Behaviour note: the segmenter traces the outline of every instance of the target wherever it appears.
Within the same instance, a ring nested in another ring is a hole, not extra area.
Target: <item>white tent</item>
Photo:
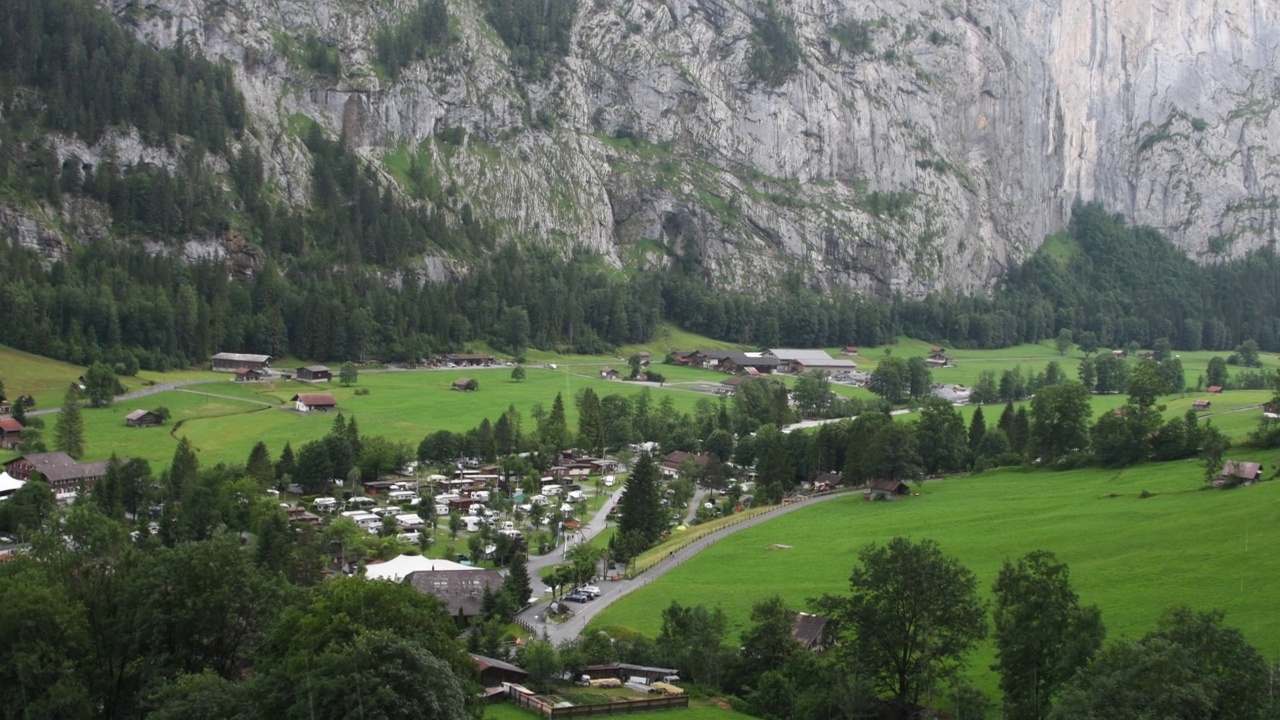
[[[400,582],[409,574],[416,571],[428,571],[471,570],[475,568],[447,560],[428,558],[422,556],[408,555],[401,555],[393,559],[382,563],[371,564],[366,567],[366,579],[374,579],[389,580],[393,582]]]
[[[0,470],[0,499],[4,499],[11,495],[25,485],[25,481],[19,480],[11,476],[6,472]]]

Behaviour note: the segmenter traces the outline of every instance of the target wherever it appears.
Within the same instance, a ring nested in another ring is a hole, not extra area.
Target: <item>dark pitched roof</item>
[[[23,425],[16,420],[11,418],[0,418],[0,432],[6,433],[17,432],[22,432],[24,429]]]
[[[50,483],[55,483],[86,478],[99,477],[105,474],[108,461],[102,461],[87,463],[79,463],[64,452],[43,453],[29,454],[14,460],[25,460]]]
[[[822,645],[823,634],[829,621],[827,617],[798,611],[791,630],[791,636],[808,650]]]
[[[311,365],[298,368],[299,371],[306,370],[312,372],[327,372],[331,370],[325,365]]]
[[[1257,478],[1262,473],[1262,466],[1260,463],[1229,460],[1225,464],[1221,473],[1221,477],[1232,477],[1247,480],[1252,480]]]
[[[470,617],[480,614],[481,603],[486,586],[497,589],[502,585],[503,577],[499,571],[486,569],[470,570],[424,571],[415,571],[406,576],[405,581],[420,591],[437,597],[445,604],[450,614],[456,617],[461,609],[462,615]]]
[[[468,653],[481,672],[491,668],[519,674],[528,675],[527,671],[519,667],[507,662],[474,653]]]
[[[227,353],[223,352],[211,357],[215,360],[224,360],[238,362],[263,363],[269,362],[272,359],[270,355],[247,354],[241,353]]]
[[[898,480],[877,480],[869,483],[869,489],[873,491],[890,492],[898,493],[910,490],[905,482]]]

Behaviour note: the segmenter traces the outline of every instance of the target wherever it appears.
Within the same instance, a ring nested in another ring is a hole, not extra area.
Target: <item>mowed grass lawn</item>
[[[1139,636],[1152,628],[1163,610],[1178,604],[1225,610],[1227,624],[1240,628],[1251,642],[1272,659],[1280,655],[1280,618],[1274,607],[1280,586],[1280,481],[1228,491],[1202,490],[1201,469],[1195,461],[1147,465],[1122,471],[1086,470],[1057,473],[1005,471],[924,484],[920,496],[870,504],[857,495],[817,504],[726,537],[667,574],[612,605],[592,622],[596,627],[623,626],[655,637],[660,629],[662,610],[672,601],[723,607],[735,635],[746,626],[752,603],[776,593],[796,609],[806,609],[806,600],[827,593],[847,593],[848,577],[861,547],[897,536],[934,540],[976,574],[981,592],[987,599],[1001,563],[1037,549],[1050,550],[1070,566],[1074,585],[1084,602],[1099,604],[1110,638]],[[989,646],[972,658],[971,673],[986,688],[995,689]],[[1275,453],[1231,453],[1228,457],[1263,461],[1270,475],[1278,458]],[[1142,490],[1155,496],[1140,500]]]
[[[345,388],[337,383],[236,383],[224,380],[120,402],[103,409],[85,408],[86,459],[101,459],[113,453],[167,465],[181,436],[190,438],[203,464],[243,463],[255,442],[264,441],[275,458],[287,441],[297,450],[301,444],[324,436],[332,426],[334,415],[326,413],[303,414],[260,404],[287,405],[289,398],[301,392],[332,392],[343,415],[356,419],[363,435],[379,435],[416,446],[426,434],[443,429],[464,433],[488,418],[493,422],[512,405],[525,417],[524,430],[531,433],[535,426],[530,410],[539,402],[549,411],[557,392],[563,392],[569,426],[576,429],[577,413],[574,396],[588,386],[602,396],[614,393],[632,395],[641,391],[644,386],[600,379],[563,370],[529,369],[525,382],[512,382],[509,368],[438,371],[403,371],[362,374],[356,386]],[[126,427],[124,418],[131,410],[168,406],[174,419],[167,427],[140,429]],[[676,408],[687,413],[703,395],[671,387],[651,389],[654,405],[671,396]],[[461,392],[450,389],[454,380],[469,376],[479,381],[479,391]],[[47,438],[51,440],[55,416],[45,416]],[[357,389],[368,389],[368,395],[355,395]]]

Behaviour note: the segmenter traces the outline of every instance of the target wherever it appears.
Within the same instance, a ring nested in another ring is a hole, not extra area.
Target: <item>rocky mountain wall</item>
[[[754,288],[791,275],[829,291],[918,296],[935,290],[983,291],[1006,265],[1033,252],[1046,235],[1064,228],[1075,200],[1094,200],[1164,232],[1204,262],[1274,244],[1277,186],[1280,10],[1266,0],[793,0],[775,5],[800,51],[795,69],[773,85],[751,70],[767,8],[754,0],[579,0],[570,50],[546,79],[530,80],[512,66],[508,49],[485,19],[483,0],[448,0],[456,42],[391,81],[373,60],[373,35],[415,7],[409,0],[357,3],[346,0],[158,0],[143,7],[129,0],[109,0],[103,5],[146,42],[169,47],[181,34],[207,55],[232,62],[275,186],[290,203],[307,202],[309,157],[300,140],[300,117],[319,123],[393,178],[392,155],[411,156],[432,168],[456,211],[464,204],[499,222],[503,237],[590,248],[616,264],[661,265],[684,253],[696,253],[711,280],[727,287]],[[295,48],[310,34],[339,51],[342,77],[319,77],[300,62]],[[466,129],[447,142],[441,131]]]

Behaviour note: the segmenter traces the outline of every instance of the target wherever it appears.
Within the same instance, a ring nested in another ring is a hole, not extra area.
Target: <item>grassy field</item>
[[[985,597],[1002,562],[1036,549],[1051,550],[1070,565],[1075,587],[1084,602],[1099,604],[1110,637],[1134,637],[1148,631],[1164,609],[1177,604],[1225,610],[1227,623],[1237,627],[1268,656],[1280,657],[1280,617],[1274,612],[1273,599],[1280,590],[1280,556],[1272,550],[1280,540],[1280,481],[1229,491],[1202,490],[1201,469],[1194,461],[1147,465],[1123,471],[1085,470],[1059,473],[1007,471],[927,483],[918,496],[891,503],[870,503],[853,496],[809,507],[727,537],[664,576],[613,604],[592,622],[596,627],[623,626],[655,636],[660,628],[660,611],[672,601],[723,607],[735,632],[744,628],[752,602],[776,593],[797,609],[805,608],[807,599],[847,591],[847,579],[860,547],[896,536],[932,539],[975,572]],[[972,671],[983,686],[994,688],[994,678],[986,669],[992,660],[989,647],[973,658]],[[1230,453],[1231,458],[1264,461],[1269,475],[1277,460],[1275,453]],[[1154,495],[1141,500],[1143,490]]]
[[[709,701],[691,700],[688,709],[659,711],[650,713],[637,713],[635,717],[652,718],[660,718],[666,720],[749,720],[751,716],[723,708]],[[508,703],[486,705],[484,716],[485,720],[535,720],[543,716]]]
[[[591,387],[602,396],[614,393],[632,395],[641,392],[644,386],[630,383],[600,380],[593,374],[578,374],[570,369],[528,369],[526,381],[512,382],[507,368],[485,370],[399,371],[362,375],[357,385],[346,389],[337,383],[313,385],[299,382],[235,383],[215,374],[217,381],[122,402],[103,409],[84,409],[86,458],[105,458],[112,453],[167,464],[181,436],[189,436],[203,464],[242,463],[254,443],[262,439],[275,456],[287,441],[295,446],[324,436],[333,424],[332,414],[302,414],[261,404],[281,405],[298,392],[317,391],[332,392],[346,418],[356,417],[362,433],[417,444],[426,434],[442,429],[464,431],[475,427],[486,417],[494,420],[512,404],[525,416],[527,430],[534,427],[529,411],[538,403],[549,409],[557,392],[564,393],[569,427],[576,427],[577,411],[572,399],[582,388]],[[169,407],[174,421],[165,428],[136,429],[125,427],[124,416],[134,409],[159,407]],[[669,396],[680,411],[690,412],[697,400],[708,396],[676,387],[652,388],[655,403]],[[481,383],[477,392],[460,392],[450,389],[454,379],[473,376]],[[46,415],[46,436],[51,438],[54,418]],[[369,390],[367,395],[355,395],[357,389]]]

